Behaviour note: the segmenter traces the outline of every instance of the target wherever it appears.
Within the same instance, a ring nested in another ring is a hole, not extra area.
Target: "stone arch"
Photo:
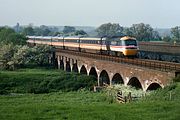
[[[83,65],[80,70],[81,75],[82,74],[86,74],[87,76],[87,70],[84,65]]]
[[[100,86],[106,85],[110,85],[110,81],[108,73],[104,70],[102,71],[101,71],[99,79],[99,82]]]
[[[71,69],[70,62],[66,62],[66,70],[67,72],[71,72]]]
[[[131,85],[131,86],[136,88],[137,89],[143,89],[141,84],[138,78],[136,77],[132,77],[129,81],[127,85]]]
[[[163,87],[160,86],[160,84],[156,83],[152,83],[148,86],[147,90],[156,90]]]
[[[63,60],[60,60],[60,69],[64,70],[64,64]]]
[[[76,62],[75,64],[73,64],[72,70],[73,72],[77,72],[78,74],[78,67]]]
[[[118,73],[117,73],[113,76],[112,81],[112,85],[117,84],[124,84],[124,82],[122,76]]]

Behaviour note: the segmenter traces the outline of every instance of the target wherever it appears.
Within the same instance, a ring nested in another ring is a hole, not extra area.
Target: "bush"
[[[56,70],[36,69],[21,69],[13,72],[9,71],[5,71],[1,72],[0,77],[0,94],[11,93],[35,93],[37,94],[42,93],[46,93],[58,91],[76,91],[82,89],[92,89],[92,87],[96,84],[96,80],[93,78],[89,76],[72,73],[67,73],[63,71]]]

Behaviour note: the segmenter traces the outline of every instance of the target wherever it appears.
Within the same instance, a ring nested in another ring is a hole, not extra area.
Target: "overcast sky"
[[[94,26],[96,27],[104,23],[112,22],[113,23],[119,23],[120,25],[129,27],[133,24],[140,23],[142,22],[150,25],[155,28],[170,28],[175,26],[180,25],[180,0],[0,0],[0,26],[8,25],[13,26],[18,22],[22,25],[27,25],[32,22],[35,25],[55,25],[62,26],[66,25],[79,26]]]

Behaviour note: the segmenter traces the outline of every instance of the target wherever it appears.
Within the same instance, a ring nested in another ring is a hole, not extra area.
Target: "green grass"
[[[95,86],[96,82],[93,78],[89,76],[72,73],[67,73],[63,71],[50,69],[19,69],[21,70],[13,71],[4,71],[0,72],[0,94],[17,93],[49,93],[49,92],[62,90],[63,91],[70,91],[77,90],[81,88],[93,89],[92,88],[94,84]]]
[[[0,95],[0,119],[5,120],[15,120],[13,119],[22,120],[42,119],[69,120],[179,120],[180,116],[180,83],[176,83],[163,89],[158,90],[150,93],[151,94],[138,101],[125,104],[111,103],[107,97],[104,91],[96,93],[83,89],[67,92],[62,91],[62,89],[53,89],[57,92],[52,92],[41,94],[28,93],[24,87],[31,82],[30,82],[27,82],[27,78],[33,81],[39,81],[39,79],[43,80],[48,80],[52,77],[57,77],[60,75],[67,75],[63,72],[58,70],[34,69],[24,69],[13,72],[5,71],[0,72],[0,83],[6,83],[18,80],[23,83],[19,84],[21,83],[15,85],[9,86],[7,90],[6,86],[7,94]],[[19,92],[14,93],[17,88]],[[36,82],[32,82],[33,83],[36,85]],[[16,76],[19,79],[15,79]],[[169,95],[171,94],[171,100]],[[23,82],[20,80],[24,80]]]
[[[38,94],[8,95],[4,95],[0,96],[0,118],[5,120],[10,119],[49,119],[55,119],[86,120],[121,120],[119,119],[126,120],[171,120],[169,119],[175,120],[180,118],[180,101],[147,101],[124,104],[116,104],[118,103],[109,104],[105,97],[103,93],[93,93],[84,91],[86,92],[62,92],[43,94]]]

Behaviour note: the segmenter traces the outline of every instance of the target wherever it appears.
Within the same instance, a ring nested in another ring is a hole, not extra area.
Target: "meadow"
[[[165,88],[154,91],[145,97],[133,102],[124,104],[120,104],[114,101],[115,102],[110,101],[106,91],[95,92],[91,91],[92,84],[95,84],[93,78],[72,73],[66,73],[62,71],[57,70],[39,69],[21,69],[16,71],[1,71],[0,74],[0,115],[0,119],[5,120],[24,120],[45,119],[68,120],[179,120],[180,116],[180,83],[177,82]],[[73,80],[69,83],[65,84],[68,80]],[[72,86],[76,81],[76,85]],[[85,82],[83,84],[80,82]]]

